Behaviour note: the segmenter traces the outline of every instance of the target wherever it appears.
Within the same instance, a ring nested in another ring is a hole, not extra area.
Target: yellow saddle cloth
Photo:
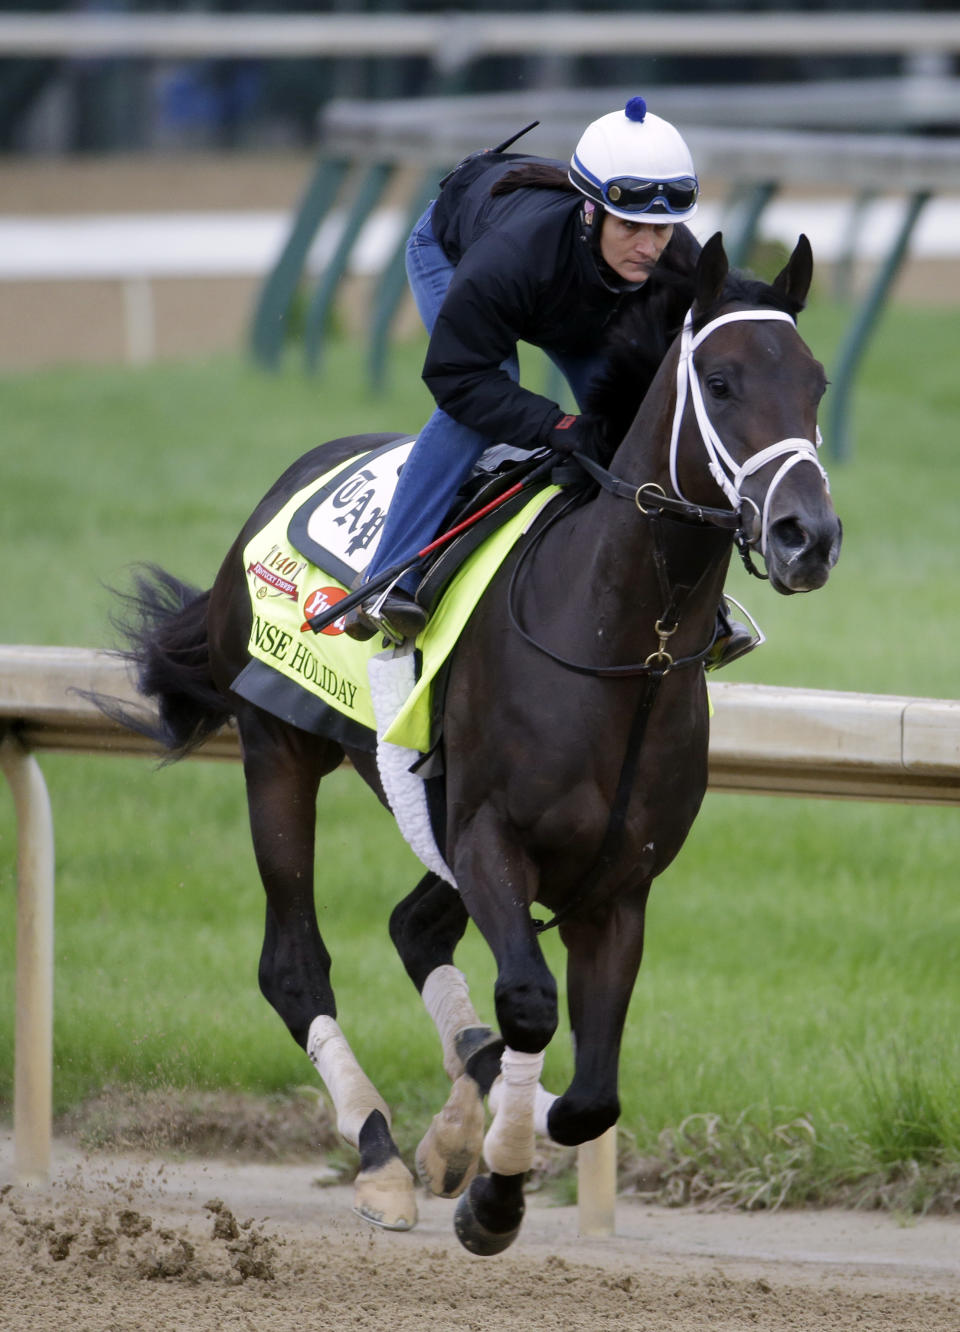
[[[369,659],[383,650],[380,636],[360,643],[344,634],[342,618],[316,634],[307,621],[346,596],[351,570],[336,552],[326,561],[336,572],[311,562],[299,547],[323,558],[324,542],[315,539],[320,526],[313,501],[352,491],[355,517],[363,495],[357,481],[359,463],[370,463],[373,453],[350,459],[294,495],[244,549],[243,558],[253,615],[248,651],[253,661],[269,668],[351,722],[374,734],[377,730],[367,673]],[[458,569],[416,644],[422,662],[418,680],[384,738],[395,745],[426,752],[431,745],[431,687],[478,601],[512,546],[559,488],[551,485],[537,492],[524,507],[495,531]],[[271,702],[271,690],[254,683],[248,667],[234,683],[235,690],[260,706],[323,734],[325,709],[304,712],[312,720],[301,723],[286,691],[276,695],[287,702]],[[350,515],[342,506],[333,520],[346,541]],[[361,552],[364,568],[376,543],[370,540]],[[369,493],[363,507],[367,533],[371,528]],[[346,478],[339,489],[333,484],[338,476]]]

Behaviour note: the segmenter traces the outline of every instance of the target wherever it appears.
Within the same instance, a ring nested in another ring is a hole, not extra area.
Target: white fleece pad
[[[390,807],[405,839],[425,867],[456,888],[456,882],[436,843],[429,818],[424,779],[410,771],[410,766],[422,757],[420,751],[390,743],[383,738],[409,696],[416,681],[414,656],[411,644],[403,648],[384,651],[370,658],[368,666],[371,700],[377,723],[377,759],[380,776]]]

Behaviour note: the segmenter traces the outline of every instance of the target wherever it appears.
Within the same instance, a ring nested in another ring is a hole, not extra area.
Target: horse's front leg
[[[545,1050],[557,1026],[557,989],[543,956],[528,908],[537,895],[538,869],[505,822],[489,808],[483,808],[455,841],[454,871],[467,908],[493,952],[497,966],[495,1001],[497,1019],[505,1044],[501,1060],[502,1086],[494,1122],[484,1141],[483,1153],[491,1174],[475,1178],[458,1205],[455,1224],[458,1237],[471,1252],[484,1255],[500,1252],[516,1238],[524,1211],[523,1178],[533,1164],[536,1093]]]
[[[567,971],[568,1002],[575,1057],[575,1074],[568,1089],[551,1103],[546,1115],[546,1130],[553,1141],[570,1146],[596,1139],[619,1119],[618,1077],[621,1040],[627,1012],[643,952],[645,908],[650,886],[648,882],[595,911],[559,927],[568,954]]]
[[[256,859],[267,896],[265,931],[259,971],[260,988],[314,1064],[333,1101],[340,1135],[359,1152],[361,1169],[355,1184],[354,1209],[366,1219],[390,1229],[410,1229],[417,1217],[412,1177],[404,1165],[390,1134],[390,1111],[358,1063],[337,1022],[335,1000],[329,978],[330,958],[320,934],[315,909],[313,884],[315,805],[319,782],[343,757],[339,747],[297,730],[249,706],[238,711],[250,821]]]
[[[404,965],[438,1031],[441,1042],[444,1067],[453,1084],[448,1100],[433,1120],[416,1152],[417,1171],[424,1185],[436,1196],[457,1197],[476,1175],[480,1163],[485,1122],[483,1099],[498,1071],[502,1042],[476,1014],[465,977],[452,962],[469,917],[459,892],[431,872],[395,909],[390,920],[390,934]]]

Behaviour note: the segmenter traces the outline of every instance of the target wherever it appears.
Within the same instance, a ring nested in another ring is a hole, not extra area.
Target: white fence
[[[91,57],[275,57],[430,56],[442,68],[454,68],[482,56],[527,53],[539,55],[624,53],[643,55],[747,55],[792,53],[946,55],[960,51],[960,15],[948,13],[691,13],[678,15],[616,12],[582,14],[558,12],[497,13],[307,15],[299,14],[144,14],[72,13],[68,15],[0,14],[0,55]]]
[[[710,787],[745,793],[822,796],[944,804],[960,803],[960,701],[938,700],[710,681],[710,691],[715,710],[710,737]],[[83,648],[0,646],[0,730],[26,752],[103,752],[121,755],[158,753],[148,741],[109,720],[74,690],[100,692],[145,707],[129,681],[122,660],[111,654]],[[198,751],[201,758],[238,759],[237,735],[228,727]]]
[[[120,660],[88,649],[0,646],[0,760],[16,802],[18,833],[18,887],[14,1121],[16,1173],[20,1180],[46,1182],[50,1173],[52,1115],[54,861],[52,811],[36,752],[74,752],[124,755],[157,753],[148,741],[110,721],[74,690],[88,690],[139,703]],[[710,686],[715,711],[710,738],[710,784],[713,789],[748,793],[837,797],[941,804],[960,804],[960,702],[718,683]],[[612,1235],[615,1193],[615,1136],[613,1130],[582,1148],[578,1167],[580,1233]],[[198,757],[233,759],[240,757],[235,731],[227,727],[200,749]]]

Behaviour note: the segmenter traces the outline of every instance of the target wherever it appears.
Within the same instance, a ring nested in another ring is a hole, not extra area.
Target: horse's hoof
[[[492,1220],[480,1219],[483,1209],[482,1186],[489,1181],[482,1176],[460,1198],[455,1211],[454,1225],[455,1233],[462,1246],[470,1252],[479,1256],[492,1256],[506,1250],[518,1236],[524,1210],[522,1191],[519,1197],[519,1212],[514,1209],[515,1222],[504,1230],[491,1228]],[[474,1194],[479,1185],[481,1189],[481,1195],[475,1199]]]
[[[383,1165],[360,1173],[355,1180],[353,1210],[366,1221],[386,1229],[400,1231],[412,1229],[418,1220],[413,1178],[399,1157],[393,1157]]]
[[[483,1143],[484,1121],[483,1103],[476,1083],[470,1076],[462,1075],[454,1083],[449,1097],[443,1109],[435,1116],[416,1153],[416,1168],[422,1184],[434,1195],[449,1198],[458,1197],[474,1178],[478,1170]]]

